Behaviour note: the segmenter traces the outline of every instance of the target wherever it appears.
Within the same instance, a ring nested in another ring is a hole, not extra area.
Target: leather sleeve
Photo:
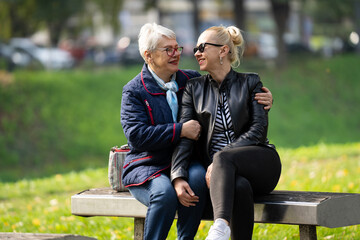
[[[250,103],[249,102],[250,112],[250,121],[248,130],[242,134],[233,142],[225,147],[224,149],[237,147],[249,145],[255,145],[262,144],[267,142],[268,117],[268,111],[263,108],[263,105],[259,104],[255,98],[255,94],[261,92],[262,84],[258,75],[256,74],[249,74],[247,77],[247,81],[248,87],[250,94],[251,99],[249,99]]]
[[[174,151],[172,156],[171,175],[171,182],[175,179],[180,177],[186,179],[188,178],[188,172],[187,170],[190,163],[190,156],[191,158],[194,142],[194,140],[189,139],[185,138],[181,138]],[[194,118],[195,114],[193,103],[192,85],[190,80],[186,85],[182,99],[182,104],[179,123],[184,123]]]

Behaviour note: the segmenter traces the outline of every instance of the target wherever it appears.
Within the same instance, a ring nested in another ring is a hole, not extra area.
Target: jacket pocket
[[[152,156],[148,156],[146,157],[135,159],[134,159],[130,161],[122,167],[124,168],[124,169],[132,163],[143,160],[150,159],[152,158]]]
[[[151,120],[151,124],[154,125],[155,125],[153,117],[152,110],[150,106],[150,105],[146,99],[144,100],[146,105],[148,109],[149,115]]]

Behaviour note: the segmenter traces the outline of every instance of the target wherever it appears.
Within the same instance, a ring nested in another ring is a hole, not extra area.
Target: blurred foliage
[[[359,0],[345,0],[347,1],[329,0],[324,1],[322,0],[303,0],[303,11],[312,17],[314,24],[314,34],[317,34],[329,36],[347,37],[350,32],[355,30],[356,26],[356,21],[360,21],[356,17],[356,4],[358,4]]]
[[[7,40],[13,37],[27,37],[39,30],[45,29],[50,32],[53,45],[57,43],[61,36],[71,35],[78,32],[98,26],[107,24],[111,26],[114,33],[118,33],[120,29],[120,25],[118,15],[122,7],[124,0],[78,0],[74,1],[70,0],[0,0],[0,19],[1,23],[0,34],[0,39]],[[344,1],[332,0],[297,0],[302,12],[309,15],[313,18],[315,26],[315,30],[317,34],[332,34],[347,31],[356,20],[355,5],[358,0],[348,0]],[[157,8],[159,0],[144,0],[144,12],[151,8]],[[288,0],[272,0],[271,2],[277,6],[287,5],[292,1]],[[241,8],[234,8],[234,21],[239,24],[237,17]],[[279,9],[273,9],[274,16],[286,12]],[[101,22],[94,22],[94,18],[98,19],[99,13],[101,13]],[[234,6],[239,6],[235,3],[243,4],[243,1],[234,1]],[[192,1],[193,6],[196,7],[196,1]],[[163,15],[160,13],[160,21]],[[195,11],[194,15],[199,15]],[[241,26],[245,29],[247,26]]]
[[[36,7],[36,0],[0,0],[0,18],[1,20],[0,37],[1,40],[6,40],[12,37],[21,36],[27,36],[34,33],[36,30],[36,16],[34,19],[33,13]]]
[[[56,46],[60,38],[62,33],[68,29],[74,30],[74,24],[70,25],[64,24],[71,20],[71,18],[82,13],[85,9],[86,1],[82,0],[73,1],[67,0],[38,0],[34,2],[35,7],[34,16],[38,23],[42,23],[46,28],[49,32],[51,45]]]
[[[13,37],[28,37],[37,31],[42,30],[47,30],[50,35],[51,44],[56,46],[62,36],[67,35],[75,38],[83,29],[92,29],[100,24],[109,24],[116,34],[120,29],[120,25],[118,19],[118,15],[122,7],[123,0],[78,0],[74,1],[70,0],[0,0],[0,19],[2,25],[0,29],[0,39],[7,40]],[[102,18],[96,17],[101,22],[95,22],[94,16],[99,16],[100,13]]]
[[[107,187],[107,168],[99,168],[64,174],[57,174],[51,177],[28,180],[22,180],[12,183],[0,183],[0,223],[0,232],[66,233],[95,237],[99,240],[118,239],[132,239],[134,226],[132,218],[100,217],[84,218],[71,215],[71,205],[70,196],[89,188]],[[321,144],[309,147],[302,147],[293,149],[283,148],[278,149],[283,165],[282,175],[276,190],[309,191],[340,192],[360,193],[360,180],[358,176],[360,172],[360,142],[351,144]],[[299,239],[299,230],[298,226],[274,224],[255,224],[253,240],[294,240]],[[321,227],[317,228],[318,239],[334,239],[351,240],[360,238],[360,225],[332,229]],[[212,223],[211,221],[202,221],[195,239],[204,239]],[[176,222],[175,220],[168,236],[169,240],[176,240]]]
[[[330,24],[339,23],[345,18],[349,18],[351,19],[355,17],[354,6],[355,8],[355,2],[359,0],[348,0],[344,1],[332,0],[327,0],[325,1],[315,1],[313,2],[315,6],[313,9],[313,12],[315,20],[316,21],[326,22]]]

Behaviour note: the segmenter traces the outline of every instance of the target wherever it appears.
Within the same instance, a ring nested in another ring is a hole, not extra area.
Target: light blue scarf
[[[156,75],[150,67],[148,67],[149,70],[152,75],[156,81],[160,88],[166,91],[166,98],[169,106],[172,112],[173,121],[176,122],[177,120],[178,107],[178,103],[176,93],[178,90],[179,89],[178,86],[177,82],[175,81],[176,77],[176,74],[173,74],[170,82],[165,83],[161,78]]]

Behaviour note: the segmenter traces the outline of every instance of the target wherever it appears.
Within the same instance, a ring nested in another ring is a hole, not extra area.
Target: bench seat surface
[[[255,222],[264,223],[273,223],[323,226],[333,228],[360,224],[360,194],[342,193],[314,192],[290,191],[274,191],[267,195],[255,197]],[[72,214],[80,216],[113,216],[126,217],[145,218],[147,208],[131,196],[130,192],[117,192],[109,188],[99,188],[95,189],[89,189],[72,196],[71,201]],[[206,218],[203,220],[212,220]]]

